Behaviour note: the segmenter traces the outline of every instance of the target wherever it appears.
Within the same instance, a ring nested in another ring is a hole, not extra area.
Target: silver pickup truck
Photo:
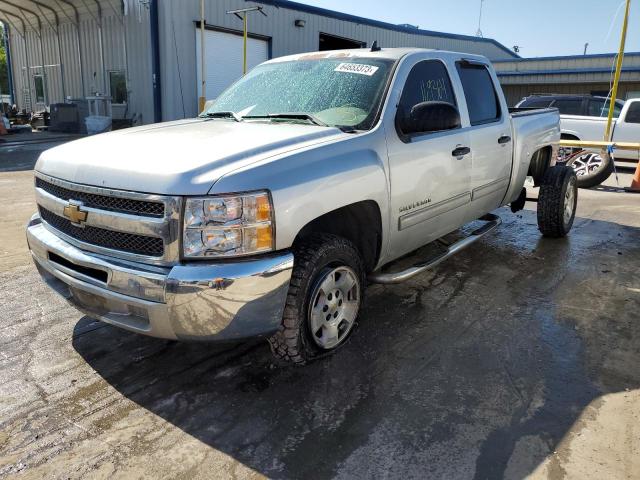
[[[525,207],[527,175],[539,186],[538,226],[545,236],[564,237],[572,226],[577,198],[576,178],[571,168],[555,165],[560,129],[557,109],[509,111],[490,62],[485,57],[441,51],[374,48],[293,55],[261,64],[227,90],[198,118],[128,129],[79,140],[43,152],[36,165],[35,184],[38,212],[28,223],[27,236],[33,258],[43,278],[83,313],[131,331],[168,339],[226,341],[260,336],[268,338],[277,359],[300,364],[341,347],[353,329],[363,302],[366,282],[397,283],[430,268],[495,228],[501,220],[488,212],[508,203],[514,211]],[[479,218],[481,226],[432,258],[421,259],[409,268],[394,268],[393,261]]]

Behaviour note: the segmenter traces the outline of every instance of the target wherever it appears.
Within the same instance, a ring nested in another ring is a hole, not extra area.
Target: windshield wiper
[[[282,119],[305,120],[319,126],[327,127],[331,126],[311,114],[305,113],[271,113],[273,114],[262,115],[246,116],[242,118],[249,119]]]
[[[239,116],[239,115],[232,111],[218,111],[216,112],[207,112],[198,116],[201,118],[231,118],[238,122],[243,121],[243,117]]]

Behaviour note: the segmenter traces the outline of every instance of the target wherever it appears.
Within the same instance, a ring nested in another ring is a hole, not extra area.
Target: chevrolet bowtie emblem
[[[82,225],[86,220],[88,215],[86,211],[83,211],[79,205],[73,204],[70,203],[64,207],[63,213],[65,217],[66,217],[74,224],[78,225]]]

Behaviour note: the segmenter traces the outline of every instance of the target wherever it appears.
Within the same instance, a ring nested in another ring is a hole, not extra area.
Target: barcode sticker
[[[371,76],[375,74],[379,67],[365,64],[347,63],[340,63],[333,71],[339,72],[360,74],[362,75]]]

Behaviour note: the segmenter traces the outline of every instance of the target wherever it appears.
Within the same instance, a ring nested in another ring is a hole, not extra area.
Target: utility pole
[[[480,0],[480,7],[478,24],[478,28],[476,34],[477,37],[483,37],[483,34],[481,28],[482,13],[484,0]]]
[[[247,74],[247,41],[248,35],[247,20],[247,16],[249,12],[253,12],[255,11],[259,12],[266,17],[267,16],[264,12],[262,6],[257,6],[241,9],[228,11],[225,13],[234,15],[243,21],[243,75]]]
[[[206,102],[206,74],[205,51],[205,11],[204,0],[200,0],[200,47],[201,53],[200,51],[201,71],[201,94],[199,98],[198,113],[202,113]]]
[[[619,49],[617,58],[616,67],[613,84],[609,105],[608,118],[604,138],[604,142],[610,142],[612,130],[611,128],[618,88],[619,81],[624,54],[627,31],[628,20],[630,8],[630,0],[626,0],[626,6],[622,29]]]

